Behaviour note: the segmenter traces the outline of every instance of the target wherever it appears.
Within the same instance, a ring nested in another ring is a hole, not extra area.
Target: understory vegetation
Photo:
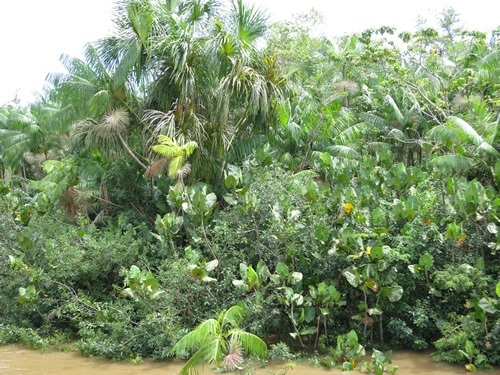
[[[215,0],[152,1],[129,0],[116,3],[116,33],[87,45],[84,60],[62,55],[67,74],[48,74],[48,87],[39,100],[28,107],[10,104],[0,107],[0,344],[20,342],[37,349],[70,344],[85,355],[122,360],[189,358],[185,374],[203,362],[230,369],[242,367],[244,354],[291,360],[298,353],[320,353],[324,367],[358,368],[367,373],[394,373],[388,349],[432,349],[436,360],[464,364],[469,371],[500,364],[500,245],[498,231],[500,212],[499,111],[499,65],[498,29],[488,34],[461,29],[454,9],[445,9],[439,17],[440,30],[421,25],[413,34],[384,27],[338,38],[315,37],[314,29],[322,20],[315,12],[269,26],[265,14],[236,0],[224,7]],[[372,363],[361,361],[366,349],[372,349]]]

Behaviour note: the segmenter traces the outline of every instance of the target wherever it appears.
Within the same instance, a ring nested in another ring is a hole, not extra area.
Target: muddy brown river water
[[[175,375],[182,366],[181,362],[147,362],[136,365],[93,358],[87,358],[71,352],[42,352],[30,350],[18,345],[11,345],[0,348],[0,375],[90,375],[94,374],[105,375]],[[433,375],[443,375],[466,374],[465,368],[461,366],[455,366],[445,363],[437,363],[433,361],[429,353],[399,351],[393,353],[393,363],[399,366],[398,375],[414,375],[418,374]],[[285,374],[296,375],[337,375],[360,374],[356,371],[344,372],[338,370],[327,370],[307,365],[297,364],[291,369],[287,370]],[[258,375],[284,374],[282,364],[270,364],[264,368],[257,369],[253,374]],[[500,368],[486,371],[478,371],[477,374],[492,375],[500,375]],[[210,375],[215,373],[210,369],[206,367],[201,375]]]

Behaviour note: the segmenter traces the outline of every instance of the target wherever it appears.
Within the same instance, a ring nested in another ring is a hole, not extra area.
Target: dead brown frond
[[[93,130],[98,137],[105,139],[109,139],[115,137],[116,135],[125,133],[130,120],[129,115],[127,111],[123,109],[118,109],[113,111],[109,114],[104,116],[101,122],[95,125]]]
[[[43,162],[47,160],[47,158],[44,153],[37,154],[30,152],[25,152],[24,157],[25,161],[31,166],[38,166],[42,164]]]
[[[452,100],[451,104],[454,109],[459,111],[467,108],[468,104],[467,98],[460,94],[457,94]]]
[[[343,93],[346,93],[350,95],[354,94],[358,89],[358,85],[356,82],[349,80],[345,80],[338,82],[334,85],[335,89]]]
[[[177,179],[181,181],[183,181],[186,176],[191,172],[191,167],[190,163],[185,163],[177,172]]]
[[[168,160],[167,158],[161,158],[152,164],[146,171],[144,175],[147,177],[151,177],[160,173],[164,170]]]
[[[232,370],[236,369],[240,370],[243,368],[240,366],[243,361],[243,352],[241,344],[236,340],[232,339],[229,344],[229,352],[226,356],[225,354],[222,364],[223,367]]]

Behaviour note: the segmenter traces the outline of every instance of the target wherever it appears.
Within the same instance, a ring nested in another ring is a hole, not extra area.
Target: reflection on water
[[[45,353],[31,350],[15,345],[0,347],[0,374],[5,375],[86,375],[90,374],[109,375],[137,375],[141,374],[156,375],[172,375],[177,373],[183,365],[179,362],[147,362],[137,365],[92,358],[85,358],[75,353],[53,352]],[[399,366],[398,375],[415,375],[419,374],[432,375],[445,375],[466,374],[465,368],[461,366],[455,366],[445,363],[437,363],[433,361],[429,353],[399,351],[393,353],[393,363]],[[293,369],[287,370],[285,374],[298,375],[337,375],[360,374],[356,371],[344,372],[337,370],[332,371],[305,365],[295,365]],[[257,370],[252,374],[259,375],[284,374],[282,365],[270,364],[266,368]],[[486,375],[500,375],[499,369],[477,372]],[[202,374],[207,375],[215,373],[207,368]]]

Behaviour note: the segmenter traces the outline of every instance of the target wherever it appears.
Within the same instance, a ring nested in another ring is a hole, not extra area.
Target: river
[[[5,375],[90,375],[94,374],[105,375],[172,375],[177,373],[183,365],[180,361],[165,362],[158,362],[146,361],[140,364],[117,362],[94,358],[87,358],[73,352],[43,352],[31,350],[18,345],[0,346],[0,374]],[[433,361],[429,353],[405,351],[396,351],[393,355],[393,363],[399,366],[398,375],[415,375],[419,374],[432,375],[447,375],[466,374],[467,372],[463,366],[455,366],[445,363],[438,363]],[[337,370],[329,370],[302,364],[298,364],[286,371],[287,375],[335,375],[360,374],[356,371],[344,372]],[[256,375],[280,375],[285,374],[283,366],[275,363],[249,373]],[[500,369],[480,371],[476,373],[487,375],[500,375]],[[207,367],[201,375],[215,374]]]

